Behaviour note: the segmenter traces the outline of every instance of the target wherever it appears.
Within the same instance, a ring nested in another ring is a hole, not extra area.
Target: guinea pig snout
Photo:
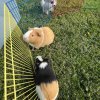
[[[27,38],[24,34],[23,36],[23,40],[26,42],[28,42],[28,36]]]
[[[54,4],[54,8],[56,5],[57,4]]]
[[[28,31],[23,35],[23,39],[25,42],[29,42],[29,38],[30,34],[32,31],[31,29],[30,31]]]

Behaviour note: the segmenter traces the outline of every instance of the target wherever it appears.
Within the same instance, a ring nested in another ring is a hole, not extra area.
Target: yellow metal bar
[[[36,94],[36,98],[35,96],[34,100],[39,100]],[[33,100],[34,94],[33,96],[28,100]]]
[[[26,96],[23,100],[24,100],[27,98],[31,95],[33,94],[34,97],[36,95],[36,93],[34,93],[35,92],[35,88],[34,91],[31,92],[29,95]],[[34,93],[34,94],[33,93]]]
[[[33,87],[28,90],[22,93],[21,95],[17,96],[17,99],[26,93],[35,88]],[[23,100],[25,100],[24,98]]]
[[[26,73],[33,74],[31,72],[19,70],[17,69],[14,70],[16,71]],[[6,69],[12,70],[12,68],[10,68],[6,67]]]
[[[18,64],[21,66],[23,66],[23,64],[21,63],[19,63],[15,61],[14,62],[15,65]],[[27,69],[32,70],[31,68],[27,68]],[[24,65],[24,67],[27,66],[29,65]]]
[[[15,65],[14,66],[18,68],[23,68],[21,69],[25,68],[24,69],[29,71],[29,69],[31,73],[31,69],[30,69],[26,67],[22,67]],[[12,66],[14,64],[12,64],[8,62],[5,63]],[[26,68],[28,69],[25,69]]]
[[[8,96],[15,93],[13,92],[15,91],[8,93],[7,96]]]
[[[26,59],[25,59],[15,54],[15,52],[14,52],[14,59],[19,58],[20,60],[23,60],[23,63]],[[11,55],[10,54],[6,53],[7,56],[11,57]],[[19,57],[20,57],[20,58]],[[22,58],[22,59],[21,58]]]
[[[23,67],[22,67],[15,65],[15,67],[20,68],[32,73],[32,72],[29,68]]]
[[[12,39],[14,40],[12,40],[14,44],[14,46],[17,46],[15,47],[18,51],[18,49],[25,52],[22,52],[26,54],[27,52],[28,54],[27,50],[23,50],[23,48],[18,48],[22,46],[22,42],[21,44],[22,41],[18,43],[16,42],[20,39],[16,39],[16,38],[16,37]]]
[[[12,34],[11,29],[11,23],[10,25],[11,19],[10,20],[11,16],[9,10],[8,13],[9,17],[8,15],[9,19],[9,23],[10,35],[11,48],[11,52],[12,60],[12,64],[13,74],[13,78],[14,90],[14,99],[16,100],[16,88],[15,77],[14,66],[13,53],[13,49],[12,44],[13,46],[12,41],[12,36],[11,32]]]
[[[17,39],[19,40],[21,45],[24,43],[22,41],[24,40],[22,40],[16,35],[18,32],[19,31],[15,30],[16,34],[13,34],[14,39]],[[23,46],[26,48],[29,52],[29,50],[26,46],[26,45]],[[16,41],[17,40],[15,40],[15,41]],[[20,46],[20,45],[19,44],[19,46]]]
[[[27,64],[25,66],[29,65],[30,64],[30,68],[31,66],[31,64],[29,63],[27,63],[26,62],[27,61],[22,61],[24,62]],[[6,54],[11,57],[12,57],[12,56],[7,53]],[[17,58],[13,57],[15,59],[18,60]],[[16,63],[19,63],[15,61],[13,61]],[[9,58],[6,59],[11,60]],[[23,64],[21,63],[21,65],[25,65]],[[21,60],[20,62],[22,62]],[[9,51],[9,53],[10,53],[10,52]]]
[[[7,41],[6,44],[9,49],[11,49],[11,44],[9,42],[11,41]]]
[[[30,87],[31,86],[35,87],[34,86],[32,83],[31,85],[29,85],[18,90],[15,92],[18,92],[22,90]]]
[[[13,18],[10,13],[8,9],[5,4],[4,12],[5,16],[4,21],[4,54],[5,52],[4,57],[5,55],[4,60],[4,100],[10,99],[6,96],[11,96],[13,93],[14,97],[13,100],[17,100],[17,98],[22,96],[23,95],[28,92],[30,92],[27,96],[22,98],[22,99],[23,100],[23,98],[26,99],[32,94],[35,96],[36,94],[34,88],[35,88],[35,84],[33,76],[33,74],[31,66],[33,63],[32,55],[31,54],[30,49],[26,46],[28,45],[24,44],[22,38],[21,40],[22,32]],[[21,95],[17,96],[17,92],[22,91],[20,90],[25,90],[23,89],[27,89],[27,91],[23,92]],[[9,75],[13,76],[12,78],[8,77]],[[9,91],[10,88],[13,88],[13,90]],[[18,89],[17,90],[17,85],[20,88]],[[9,86],[7,86],[7,83],[9,83]],[[11,85],[10,83],[11,81]],[[12,83],[13,81],[13,85]],[[32,90],[33,88],[33,92]]]
[[[16,80],[28,80],[32,79],[33,81],[33,78],[23,78],[21,79],[14,79]],[[13,79],[5,79],[8,81],[12,81]]]
[[[12,68],[10,68],[6,67],[6,69],[12,70]]]
[[[27,57],[25,57],[29,55],[24,55],[20,53],[20,52],[15,50],[14,52],[14,56],[19,57],[17,56],[21,57],[24,61],[25,63],[25,61],[30,62],[30,59]],[[16,54],[16,52],[19,52],[19,54]]]
[[[20,49],[21,51],[24,51],[24,54],[26,52],[26,53],[29,53],[29,48],[23,47],[21,48],[21,46],[23,45],[23,42],[22,41],[19,41],[19,39],[17,39],[16,37],[14,38],[13,36],[14,47],[15,46],[15,43],[17,47],[20,47],[20,48],[17,48],[17,49]],[[16,38],[16,39],[15,39]],[[15,47],[16,48],[16,47]],[[24,50],[25,50],[25,51]]]
[[[24,65],[24,62],[16,58],[14,58],[15,62],[18,62],[23,64],[24,66],[28,66],[31,67],[31,65],[29,63],[25,62],[25,65]],[[13,61],[9,58],[7,58],[8,61],[6,62],[11,61]]]
[[[19,63],[21,62],[14,61],[14,63],[21,64]],[[24,65],[24,64],[25,63],[21,63],[22,64],[25,66],[23,67],[26,68],[24,67],[29,65],[27,64]],[[12,61],[11,59],[7,58],[7,60]],[[12,66],[12,64],[7,62],[5,63],[7,63]],[[27,68],[27,69],[32,70],[31,68]],[[18,67],[20,66],[14,65]],[[22,68],[22,67],[21,66],[21,68]]]
[[[16,50],[14,47],[14,54],[16,55],[25,57],[25,59],[29,61],[29,55],[23,54],[22,51]],[[18,54],[15,53],[18,52]],[[23,59],[24,59],[24,58],[23,57]]]
[[[6,54],[9,53],[11,54],[11,51],[7,49],[6,50]],[[7,45],[6,46],[7,48]]]
[[[5,26],[6,22],[5,24],[6,20],[6,16],[5,18],[6,14],[5,15],[6,10],[6,5],[4,3],[4,100],[7,100],[7,89],[6,85],[7,87],[6,78],[6,62],[5,64],[6,60],[6,24]]]
[[[29,83],[28,84],[32,82],[33,83],[35,82],[33,81],[29,81],[27,82],[16,84],[16,86],[22,85],[25,84]],[[14,86],[14,85],[9,85],[11,86],[7,86],[7,88],[10,88]]]
[[[12,31],[15,33],[15,32],[19,33],[17,35],[19,38],[21,34],[22,36],[22,31],[20,29],[18,25],[16,26],[16,30]],[[15,24],[15,22],[14,24],[12,20],[12,25]]]
[[[15,74],[15,76],[32,76],[34,75],[30,75],[20,74]],[[13,75],[14,74],[8,73],[5,74],[9,75]]]
[[[31,69],[30,65],[31,67],[31,65],[28,64],[28,63],[25,65],[23,64],[25,63],[20,64],[25,66],[29,66],[30,67],[30,68],[27,68],[31,70]],[[10,61],[13,61],[11,60],[7,57],[6,59]],[[15,63],[19,64],[16,60]],[[10,54],[5,53],[8,55]],[[17,61],[17,58],[13,58],[16,59]],[[11,57],[11,56],[10,55],[10,57]],[[8,61],[7,60],[7,62],[8,62]],[[9,64],[10,64],[10,63],[9,62]]]
[[[11,45],[10,43],[6,42],[7,48],[7,50],[11,52]],[[9,48],[10,50],[8,50]]]
[[[27,54],[26,50],[22,49],[17,45],[16,44],[15,42],[13,47],[15,51],[16,48],[18,52],[19,50],[22,54],[26,55]],[[14,41],[13,40],[13,42],[14,42]]]

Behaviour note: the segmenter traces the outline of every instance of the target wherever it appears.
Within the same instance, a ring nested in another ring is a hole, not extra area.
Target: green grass
[[[20,8],[20,13],[21,11],[22,18],[19,24],[20,27],[23,32],[26,32],[28,29],[28,27],[33,27],[41,25],[46,25],[53,29],[53,30],[55,34],[55,40],[53,44],[48,47],[43,48],[39,50],[34,51],[33,54],[33,58],[34,60],[37,55],[47,56],[52,59],[53,68],[57,76],[59,82],[60,88],[60,90],[58,100],[99,100],[100,98],[99,99],[100,91],[99,93],[100,87],[100,78],[99,80],[100,70],[99,66],[100,64],[100,20],[99,5],[99,0],[84,0],[86,1],[81,10],[77,12],[73,12],[67,13],[62,16],[60,16],[53,18],[53,19],[43,15],[41,9],[38,4],[39,4],[38,0],[37,0],[35,5],[32,0],[31,0],[25,4]]]
[[[100,38],[99,19],[99,15],[97,14],[93,14],[92,12],[88,12],[82,11],[81,12],[66,14],[68,15],[62,16],[52,20],[48,25],[54,30],[56,36],[55,41],[50,47],[45,48],[41,50],[36,50],[33,54],[34,59],[36,56],[37,55],[49,56],[52,60],[54,70],[56,74],[60,85],[60,89],[59,100],[87,100],[98,100],[99,98],[99,85],[100,87],[99,80],[99,71],[100,71],[99,67],[100,61],[99,63],[100,56],[99,58],[100,52],[99,44],[100,42]]]
[[[100,9],[100,1],[98,0],[85,0],[85,2],[84,7],[87,8],[95,8]]]
[[[3,71],[3,51],[4,50],[0,49],[0,100],[2,100],[3,94],[3,74],[4,76]]]

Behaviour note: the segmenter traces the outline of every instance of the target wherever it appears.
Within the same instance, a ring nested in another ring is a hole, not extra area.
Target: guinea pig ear
[[[45,58],[44,61],[46,61],[52,68],[52,63],[50,58]]]
[[[41,37],[41,30],[36,30],[36,35],[39,37]]]

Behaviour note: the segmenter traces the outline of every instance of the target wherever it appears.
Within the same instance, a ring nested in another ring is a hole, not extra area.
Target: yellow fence
[[[22,33],[16,22],[10,13],[5,4],[4,6],[4,100],[34,100],[32,99],[37,100],[37,96],[35,90],[35,86],[33,76],[33,72],[32,68],[33,66],[31,53],[27,45],[23,42],[22,37]]]

